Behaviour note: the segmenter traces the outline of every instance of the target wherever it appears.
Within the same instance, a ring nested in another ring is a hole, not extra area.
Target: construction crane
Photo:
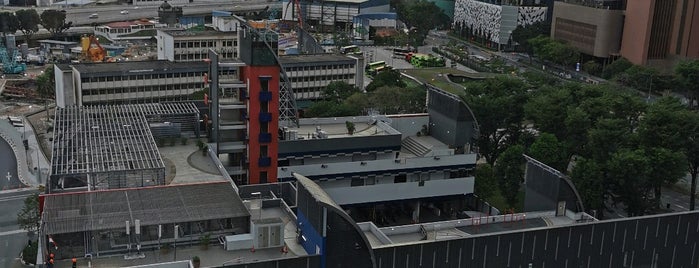
[[[107,58],[107,53],[105,49],[101,46],[98,40],[94,35],[84,36],[81,39],[82,54],[84,59],[87,59],[93,62],[104,62]]]
[[[26,63],[21,63],[17,61],[18,53],[17,49],[12,50],[12,55],[10,55],[5,47],[1,45],[0,50],[0,59],[3,65],[3,72],[6,74],[20,74],[26,71]]]
[[[301,9],[300,0],[289,0],[289,2],[288,2],[285,10],[288,11],[290,10],[288,6],[292,4],[292,1],[294,5],[296,10],[297,16],[298,29],[303,29],[303,17]],[[286,14],[283,14],[282,16],[282,20],[286,18]],[[293,17],[293,13],[292,11],[292,15]]]

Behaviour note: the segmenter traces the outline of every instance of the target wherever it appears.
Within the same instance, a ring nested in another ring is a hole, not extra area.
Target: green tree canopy
[[[687,61],[680,62],[675,68],[675,72],[676,76],[677,86],[680,91],[685,92],[685,96],[690,100],[689,104],[690,108],[694,106],[699,96],[699,60],[695,60]]]
[[[10,34],[14,34],[19,28],[19,21],[15,14],[10,12],[0,12],[0,31],[4,34],[2,35]]]
[[[606,79],[610,79],[614,77],[618,74],[622,73],[629,68],[633,66],[631,62],[624,58],[620,58],[603,68],[602,73],[602,78]]]
[[[401,75],[399,71],[395,70],[389,70],[387,71],[379,72],[372,80],[365,89],[367,92],[371,92],[381,87],[389,86],[393,86],[397,87],[402,88],[406,87],[406,83],[403,80]]]
[[[520,145],[512,145],[499,156],[494,166],[495,172],[495,176],[499,183],[500,190],[508,205],[513,209],[517,204],[517,197],[524,174],[524,159],[523,155],[524,151],[524,147]]]
[[[493,164],[500,154],[508,145],[517,143],[522,129],[522,121],[524,117],[524,104],[527,100],[526,92],[528,88],[526,84],[521,80],[507,77],[500,77],[478,82],[473,82],[466,84],[466,89],[465,94],[461,96],[465,102],[473,111],[479,123],[480,136],[477,141],[481,156],[484,156],[487,162]]]
[[[484,163],[486,164],[480,164],[476,166],[475,175],[475,180],[474,193],[482,199],[486,200],[494,195],[498,188],[498,182],[495,178],[494,174],[494,170],[490,164]]]
[[[326,86],[321,93],[322,98],[326,100],[335,102],[340,103],[342,102],[350,96],[356,93],[362,92],[357,88],[355,86],[351,85],[344,81],[333,81]]]
[[[37,231],[40,226],[39,202],[39,197],[37,193],[35,193],[27,197],[24,201],[24,205],[20,211],[17,215],[17,222],[19,227],[30,232]]]
[[[561,172],[566,173],[568,162],[567,155],[564,147],[553,134],[547,133],[541,133],[534,143],[529,147],[528,155]]]
[[[429,31],[436,28],[443,27],[448,27],[450,20],[434,2],[423,0],[405,0],[401,1],[396,1],[396,8],[399,19],[405,23],[410,30],[409,34],[412,41],[413,46],[417,47],[422,45]]]
[[[605,210],[605,201],[608,191],[608,184],[605,179],[603,168],[594,161],[583,158],[578,158],[570,176],[578,191],[585,207],[589,210],[597,210],[597,218],[602,218]]]
[[[54,37],[62,33],[68,29],[72,26],[72,22],[65,22],[66,17],[66,13],[59,10],[48,9],[44,11],[40,14],[41,21],[41,25],[51,33]]]
[[[41,97],[46,98],[55,98],[55,86],[54,65],[48,65],[45,69],[43,73],[36,78],[37,90]]]
[[[28,41],[31,40],[32,35],[39,30],[38,26],[41,20],[39,15],[35,9],[23,9],[15,12],[17,18],[19,23],[18,28],[25,36]]]

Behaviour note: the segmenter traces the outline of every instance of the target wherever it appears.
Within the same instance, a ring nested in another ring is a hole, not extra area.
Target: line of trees
[[[39,25],[42,26],[51,33],[54,37],[61,34],[72,26],[72,22],[65,22],[66,14],[64,11],[48,9],[42,12],[41,15],[34,9],[24,9],[13,12],[0,12],[0,30],[4,35],[9,34],[13,34],[18,31],[21,31],[25,36],[28,42],[32,40],[32,36],[39,30]]]
[[[466,89],[463,100],[470,105],[479,121],[481,135],[477,141],[480,154],[494,170],[493,177],[510,207],[516,207],[518,189],[523,179],[523,161],[521,154],[526,153],[570,176],[581,194],[586,207],[602,213],[608,204],[624,203],[629,215],[643,215],[660,208],[661,186],[675,183],[689,172],[695,182],[699,165],[699,114],[690,110],[677,99],[668,97],[649,104],[633,92],[622,90],[610,84],[590,85],[571,83],[558,86],[535,84],[515,78],[499,77],[481,82],[473,82],[465,84]],[[480,189],[478,176],[476,182],[476,193]]]
[[[321,99],[313,103],[304,113],[304,117],[327,117],[363,115],[372,112],[383,114],[414,113],[424,112],[425,108],[425,90],[419,86],[409,86],[403,81],[399,72],[395,70],[391,70],[381,72],[375,76],[373,80],[366,88],[366,93],[362,91],[358,88],[343,81],[336,81],[329,83],[321,93]]]

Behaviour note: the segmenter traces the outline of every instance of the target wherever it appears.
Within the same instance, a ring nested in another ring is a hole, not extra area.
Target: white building
[[[114,22],[95,27],[94,33],[98,36],[101,36],[113,42],[139,40],[148,40],[154,36],[156,28],[163,28],[167,25],[154,22],[143,18],[142,20]]]
[[[203,77],[208,70],[208,64],[204,62],[191,62],[183,63],[164,61],[127,61],[112,63],[93,63],[59,64],[54,66],[54,70],[56,82],[56,102],[58,107],[63,107],[71,105],[82,105],[116,103],[139,103],[164,101],[189,100],[194,92],[204,89]]]
[[[363,59],[344,55],[326,54],[308,54],[306,55],[285,55],[280,57],[280,61],[286,72],[288,77],[291,81],[294,94],[296,100],[312,100],[320,98],[322,90],[330,83],[334,81],[343,81],[347,83],[361,88],[363,85]]]
[[[222,59],[234,59],[238,58],[238,41],[237,32],[226,32],[211,30],[198,31],[184,30],[158,30],[157,33],[158,60],[181,61],[200,61],[207,58],[209,49],[213,48],[218,53]]]

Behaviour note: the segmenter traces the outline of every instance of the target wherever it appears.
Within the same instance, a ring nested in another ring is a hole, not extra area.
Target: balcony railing
[[[258,139],[260,143],[267,143],[271,142],[272,138],[272,137],[271,133],[261,133],[258,135]]]
[[[267,167],[271,165],[271,158],[269,157],[260,157],[258,160],[258,166],[261,167]]]
[[[268,92],[260,92],[259,94],[260,102],[268,102],[272,100],[272,92],[266,91]]]
[[[259,116],[259,121],[263,123],[266,122],[271,122],[272,120],[272,114],[270,113],[260,113]]]

